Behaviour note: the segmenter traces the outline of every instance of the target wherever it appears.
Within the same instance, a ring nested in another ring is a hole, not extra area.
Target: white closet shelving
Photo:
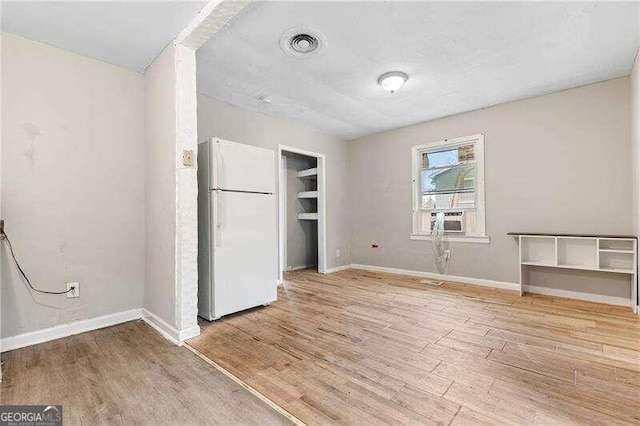
[[[298,219],[301,220],[318,220],[318,213],[298,213]]]
[[[318,191],[305,191],[301,192],[298,192],[297,197],[298,198],[318,198]]]
[[[319,196],[319,192],[317,189],[317,182],[318,168],[316,167],[297,172],[297,177],[304,180],[306,189],[313,189],[311,190],[302,191],[297,193],[297,198],[307,200],[307,208],[315,208],[317,211],[317,203]],[[300,212],[297,216],[299,220],[318,220],[318,212]]]
[[[523,296],[523,266],[537,266],[625,274],[631,275],[631,296],[630,304],[635,314],[638,306],[637,257],[637,239],[630,237],[571,235],[536,234],[524,233],[509,233],[509,235],[517,236],[519,240],[520,282],[520,292]]]
[[[312,169],[308,169],[300,171],[297,174],[298,177],[301,178],[317,179],[318,169],[316,168],[310,168]]]

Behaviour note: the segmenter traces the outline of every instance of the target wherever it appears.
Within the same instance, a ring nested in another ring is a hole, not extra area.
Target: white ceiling
[[[639,44],[638,3],[528,3],[304,2],[253,3],[198,51],[198,91],[238,106],[260,110],[271,115],[309,125],[325,132],[349,139],[436,118],[609,79],[629,75]],[[285,55],[279,48],[280,35],[290,28],[303,26],[322,31],[329,44],[323,53],[310,59],[301,60]],[[401,90],[391,96],[375,83],[379,75],[390,70],[402,70],[411,77]],[[268,104],[257,100],[264,94],[273,101]]]
[[[14,2],[2,1],[2,32],[7,32],[137,71],[143,71],[172,39],[173,40],[204,6],[206,2],[175,1],[155,2],[107,2],[85,1],[51,2],[32,2],[28,1]]]

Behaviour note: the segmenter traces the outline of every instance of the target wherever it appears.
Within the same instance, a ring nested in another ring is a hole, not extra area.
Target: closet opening
[[[325,221],[326,217],[325,206],[325,155],[290,147],[279,146],[278,152],[279,172],[279,282],[283,283],[283,272],[312,268],[321,273],[326,273]]]

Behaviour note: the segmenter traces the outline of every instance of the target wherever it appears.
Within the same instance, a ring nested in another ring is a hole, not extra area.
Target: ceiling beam
[[[194,18],[177,37],[175,41],[179,44],[197,50],[209,40],[209,38],[223,27],[237,14],[251,2],[248,0],[215,0],[209,2]]]

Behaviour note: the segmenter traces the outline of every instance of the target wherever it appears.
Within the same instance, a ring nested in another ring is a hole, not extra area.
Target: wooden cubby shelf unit
[[[630,236],[604,236],[592,235],[509,233],[511,235],[518,238],[519,248],[520,280],[520,294],[524,295],[523,267],[530,266],[536,266],[626,274],[631,277],[631,288],[630,305],[634,313],[637,314],[638,308],[637,251],[637,238]]]

